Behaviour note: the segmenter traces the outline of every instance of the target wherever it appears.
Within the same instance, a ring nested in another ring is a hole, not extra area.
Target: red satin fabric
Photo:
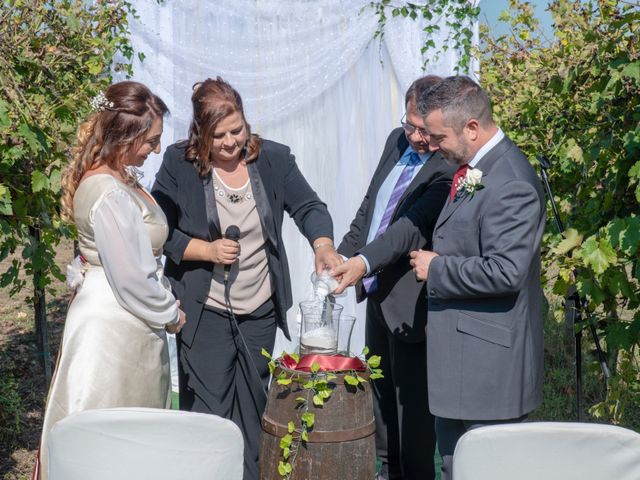
[[[300,362],[296,362],[294,358],[288,355],[284,355],[282,359],[282,365],[287,369],[310,372],[313,362],[319,365],[319,371],[348,371],[352,370],[359,371],[367,370],[365,365],[358,357],[347,357],[340,355],[322,355],[312,354],[310,355],[305,355],[300,358]]]

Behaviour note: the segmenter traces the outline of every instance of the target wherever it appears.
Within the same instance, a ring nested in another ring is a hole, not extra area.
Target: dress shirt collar
[[[474,168],[481,159],[493,148],[505,137],[504,133],[499,127],[497,131],[492,137],[484,146],[480,148],[474,157],[468,163],[469,167]]]

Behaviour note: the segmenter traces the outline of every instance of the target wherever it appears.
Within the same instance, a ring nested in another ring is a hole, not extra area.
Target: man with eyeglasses
[[[413,82],[405,96],[406,113],[401,120],[401,128],[394,129],[388,138],[378,166],[372,178],[368,190],[348,232],[338,248],[338,252],[350,259],[332,272],[341,282],[338,292],[350,285],[356,285],[357,301],[368,300],[365,333],[366,343],[372,353],[381,356],[384,378],[373,383],[377,454],[383,463],[378,479],[422,479],[434,478],[433,456],[435,448],[434,420],[429,411],[427,392],[425,337],[426,314],[427,310],[423,285],[417,282],[409,264],[408,254],[417,238],[426,249],[431,245],[431,232],[449,191],[455,167],[449,166],[438,153],[430,153],[421,115],[417,111],[417,99],[426,91],[441,81],[440,77],[428,75]],[[413,206],[414,218],[404,216]]]

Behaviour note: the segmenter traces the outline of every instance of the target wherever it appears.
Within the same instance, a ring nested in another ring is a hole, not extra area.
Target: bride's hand
[[[186,323],[186,316],[185,312],[181,309],[178,309],[179,315],[179,319],[178,323],[174,324],[170,324],[165,326],[165,330],[169,333],[172,334],[176,334],[180,332],[183,327]]]

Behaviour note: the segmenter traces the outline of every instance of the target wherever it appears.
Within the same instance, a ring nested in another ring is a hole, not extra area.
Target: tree
[[[20,292],[28,283],[18,275],[23,269],[32,281],[33,293],[29,299],[35,307],[36,331],[40,348],[44,354],[46,375],[50,378],[51,367],[48,358],[45,292],[50,289],[53,277],[63,279],[62,273],[55,263],[55,250],[62,238],[73,237],[73,230],[59,219],[59,201],[61,173],[67,161],[67,150],[73,143],[77,126],[90,109],[90,98],[110,84],[112,69],[130,71],[133,52],[128,39],[128,17],[135,13],[128,2],[121,0],[87,2],[83,0],[4,0],[0,13],[0,261],[21,250],[21,258],[15,258],[7,270],[0,273],[0,287],[10,288],[12,295]],[[124,59],[121,63],[114,62],[117,56]]]
[[[501,126],[536,165],[536,155],[547,154],[552,160],[550,181],[565,224],[569,227],[564,238],[555,231],[551,220],[544,243],[546,271],[559,273],[545,279],[553,293],[565,296],[577,270],[577,288],[588,300],[598,331],[603,335],[613,376],[609,382],[607,400],[591,408],[592,415],[620,422],[630,407],[640,408],[640,386],[638,360],[640,332],[640,159],[640,5],[636,2],[608,0],[554,0],[548,5],[554,20],[554,38],[547,39],[540,35],[530,3],[511,0],[509,10],[501,15],[501,20],[511,23],[511,33],[494,39],[484,31],[480,78],[494,100],[494,114]]]

